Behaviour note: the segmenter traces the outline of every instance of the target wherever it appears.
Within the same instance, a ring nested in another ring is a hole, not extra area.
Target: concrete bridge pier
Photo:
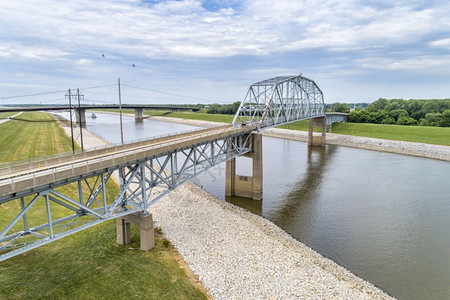
[[[117,218],[117,244],[121,245],[125,245],[131,243],[131,235],[130,222],[138,225],[140,229],[140,250],[147,251],[155,247],[153,222],[151,214],[134,213],[136,214],[127,215],[122,217]]]
[[[308,145],[315,146],[325,146],[326,142],[326,117],[320,117],[316,118],[310,119],[309,124],[308,141]],[[313,131],[314,128],[321,128],[321,135],[315,135]]]
[[[252,151],[245,156],[252,158],[253,168],[252,176],[236,175],[236,158],[226,161],[225,196],[238,196],[248,198],[255,200],[262,200],[263,188],[263,177],[262,154],[262,135],[259,133],[252,133]]]
[[[144,117],[143,112],[144,109],[142,108],[136,108],[134,109],[135,115],[135,121],[142,121]]]
[[[80,108],[75,108],[76,122],[81,125],[82,128],[85,128],[86,126],[86,109]]]

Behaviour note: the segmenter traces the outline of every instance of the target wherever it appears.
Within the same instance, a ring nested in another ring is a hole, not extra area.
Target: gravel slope
[[[161,227],[164,234],[174,245],[214,299],[391,299],[384,292],[294,239],[268,220],[215,198],[200,188],[189,183],[176,189],[150,208],[157,226]]]
[[[450,161],[450,147],[448,146],[419,143],[400,141],[393,141],[389,140],[363,137],[326,133],[326,143],[332,145],[344,146],[363,149],[402,154],[437,159],[446,161]],[[308,138],[308,133],[304,131],[290,130],[286,129],[273,128],[262,131],[263,135],[272,137],[289,139],[307,142]]]

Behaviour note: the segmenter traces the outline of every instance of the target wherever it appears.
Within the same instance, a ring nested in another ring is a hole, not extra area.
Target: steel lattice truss
[[[45,188],[33,193],[21,194],[17,199],[9,199],[3,203],[16,208],[17,213],[13,219],[0,227],[0,261],[14,256],[40,246],[108,220],[139,211],[146,213],[147,208],[169,192],[193,177],[222,162],[249,152],[251,148],[251,132],[254,128],[250,127],[248,131],[230,135],[226,137],[207,141],[191,146],[174,150],[157,156],[148,157],[134,161],[130,161],[102,171],[84,175],[53,188]],[[115,177],[119,179],[120,190],[114,199],[108,199],[105,186]],[[78,195],[76,199],[68,196],[68,191],[78,190]],[[40,223],[35,220],[36,215],[43,219]]]
[[[241,123],[252,124],[258,124],[259,128],[271,127],[304,119],[308,119],[318,117],[325,117],[325,112],[323,94],[314,81],[300,75],[298,76],[287,76],[277,77],[252,84],[249,89],[244,100],[234,118],[233,124]]]

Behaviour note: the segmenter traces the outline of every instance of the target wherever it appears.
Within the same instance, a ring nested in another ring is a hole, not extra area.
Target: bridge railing
[[[66,178],[77,176],[81,174],[90,173],[98,170],[120,165],[132,161],[136,161],[143,158],[170,152],[176,144],[178,150],[191,145],[195,142],[196,144],[206,142],[211,139],[211,134],[207,134],[210,130],[222,127],[229,127],[229,125],[214,128],[210,128],[203,130],[198,130],[199,134],[185,137],[178,135],[176,140],[163,141],[149,146],[144,146],[104,156],[89,158],[89,157],[82,161],[74,162],[69,162],[63,165],[50,167],[39,171],[21,175],[18,177],[12,177],[0,179],[0,203],[9,201],[13,198],[1,200],[2,196],[13,193],[17,190],[26,187],[29,189],[35,187],[51,182],[57,182]],[[243,131],[238,128],[233,128],[232,131],[219,132],[218,135],[226,136]],[[249,132],[255,128],[249,128]]]
[[[152,137],[130,141],[125,144],[117,143],[113,143],[102,146],[93,147],[82,150],[79,149],[74,151],[58,153],[53,155],[41,156],[28,159],[9,162],[0,164],[0,176],[9,174],[15,170],[28,170],[36,168],[43,168],[47,165],[54,163],[62,163],[61,159],[69,157],[86,157],[89,155],[104,154],[108,151],[116,151],[134,144],[135,145],[148,143],[149,141],[156,142],[165,138],[183,135],[197,131],[199,132],[214,128],[224,127],[224,125],[217,125],[217,126],[204,129],[194,129],[182,131],[175,133],[160,135]]]

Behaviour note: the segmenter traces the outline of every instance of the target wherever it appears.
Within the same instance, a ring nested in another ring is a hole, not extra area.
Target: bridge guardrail
[[[117,153],[104,157],[90,158],[80,162],[68,163],[62,166],[58,166],[43,170],[37,172],[40,176],[36,176],[36,172],[3,179],[0,180],[0,196],[12,193],[22,188],[32,188],[49,182],[53,182],[81,174],[95,171],[101,169],[111,167],[111,165],[119,165],[129,161],[134,161],[146,157],[157,155],[163,155],[172,151],[176,144],[178,149],[189,146],[194,139],[198,143],[203,143],[208,141],[212,141],[211,134],[203,133],[199,135],[184,137],[180,139],[160,143],[149,146]],[[255,126],[239,127],[230,127],[230,125],[225,125],[231,130],[215,133],[216,138],[221,138],[233,135],[246,130],[253,131]],[[96,162],[101,164],[96,164],[96,168],[89,168],[90,164]],[[219,127],[205,129],[207,132],[224,126],[217,126]],[[64,176],[56,176],[59,173]],[[109,165],[105,163],[109,161]]]
[[[49,161],[76,155],[80,155],[81,156],[87,153],[92,153],[96,151],[103,150],[118,150],[117,148],[124,146],[128,146],[132,144],[143,143],[151,141],[151,140],[156,141],[159,139],[161,139],[173,136],[191,133],[197,131],[203,131],[207,129],[223,127],[225,125],[218,125],[218,126],[206,128],[206,129],[194,129],[183,131],[178,132],[171,134],[160,135],[148,138],[143,139],[133,140],[125,144],[117,143],[113,143],[102,146],[93,147],[86,149],[82,150],[78,150],[60,153],[53,155],[49,155],[31,158],[29,159],[14,161],[0,164],[0,175],[5,174],[11,173],[13,171],[11,168],[20,166],[24,170],[31,169],[34,165],[30,164],[37,164]],[[25,165],[29,165],[29,168],[25,167]],[[43,168],[46,165],[42,165]]]

